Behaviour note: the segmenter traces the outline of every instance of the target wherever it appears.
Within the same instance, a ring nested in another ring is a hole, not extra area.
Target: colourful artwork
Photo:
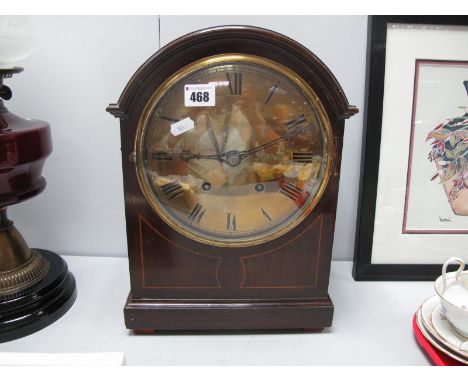
[[[428,157],[430,162],[434,162],[437,168],[437,173],[433,176],[431,180],[439,179],[443,185],[453,212],[458,215],[468,216],[468,120],[468,106],[460,106],[464,111],[464,115],[449,119],[444,123],[440,124],[433,130],[428,135],[426,140],[432,140],[431,145],[431,150]],[[464,81],[464,84],[468,95],[468,81]]]
[[[412,121],[411,126],[404,213],[402,228],[402,234],[419,234],[423,233],[436,234],[455,234],[468,233],[468,104],[467,100],[468,84],[468,61],[416,60],[413,99]]]

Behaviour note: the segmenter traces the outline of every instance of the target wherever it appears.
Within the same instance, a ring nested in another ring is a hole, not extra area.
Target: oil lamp
[[[42,175],[42,169],[46,159],[52,151],[52,143],[49,123],[38,120],[25,119],[10,112],[4,105],[3,100],[9,100],[12,96],[12,90],[3,82],[15,74],[22,72],[22,68],[14,66],[14,62],[27,56],[32,50],[33,41],[30,24],[26,17],[0,16],[0,23],[0,247],[0,342],[9,341],[30,334],[47,326],[63,315],[72,305],[76,297],[75,279],[68,270],[66,262],[57,254],[43,249],[31,249],[13,223],[7,216],[7,208],[39,194],[45,188],[46,182]]]

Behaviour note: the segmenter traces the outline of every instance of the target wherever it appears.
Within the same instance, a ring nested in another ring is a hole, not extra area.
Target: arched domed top
[[[342,89],[335,77],[323,62],[305,47],[293,40],[279,33],[261,28],[248,26],[223,26],[200,30],[181,37],[166,45],[151,57],[140,67],[127,84],[119,99],[118,103],[109,105],[107,111],[119,118],[127,118],[137,100],[141,97],[149,97],[156,88],[175,72],[194,61],[215,55],[226,53],[238,53],[251,54],[264,57],[278,62],[294,71],[306,81],[314,90],[324,105],[330,117],[336,120],[350,117],[359,111],[355,106],[350,106]]]

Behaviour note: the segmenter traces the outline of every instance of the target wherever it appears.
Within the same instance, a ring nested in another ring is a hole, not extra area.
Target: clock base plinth
[[[249,302],[213,301],[200,302],[187,300],[169,301],[146,299],[134,299],[129,295],[124,311],[126,327],[137,333],[147,333],[151,330],[156,331],[183,330],[254,330],[295,329],[313,328],[316,330],[331,326],[333,315],[333,305],[329,297],[318,299],[290,301],[281,300],[275,301],[262,301],[257,300]]]
[[[76,298],[76,285],[74,277],[68,270],[66,262],[58,255],[50,251],[39,249],[34,249],[42,255],[49,265],[49,269],[46,275],[40,281],[28,288],[13,295],[0,297],[0,343],[20,338],[26,336],[42,329],[51,324],[65,314],[73,304]]]

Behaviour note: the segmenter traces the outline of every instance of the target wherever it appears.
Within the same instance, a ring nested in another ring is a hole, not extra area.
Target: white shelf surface
[[[292,332],[204,332],[158,333],[150,335],[136,335],[124,327],[123,308],[129,289],[128,260],[124,258],[108,257],[63,256],[77,281],[78,297],[71,309],[60,319],[45,329],[23,338],[0,344],[0,352],[80,353],[111,352],[125,352],[127,365],[429,365],[430,363],[418,346],[412,331],[412,317],[422,302],[433,294],[432,282],[355,282],[351,275],[352,263],[346,261],[332,262],[329,292],[335,307],[333,326],[320,333]]]

